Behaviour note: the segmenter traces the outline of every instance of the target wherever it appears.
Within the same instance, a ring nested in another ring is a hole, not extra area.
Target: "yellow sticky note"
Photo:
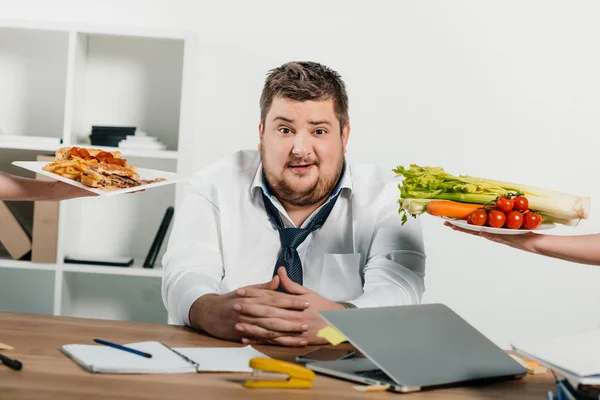
[[[0,343],[0,350],[10,350],[14,349],[13,347],[3,343]]]
[[[381,385],[369,385],[353,386],[354,389],[363,392],[381,392],[386,391],[390,388],[390,384],[383,384]]]
[[[317,336],[325,339],[333,345],[337,345],[347,340],[338,330],[330,325],[324,328],[323,328],[317,332]]]
[[[516,355],[510,354],[510,356],[514,359],[520,364],[527,369],[528,373],[534,375],[539,374],[546,373],[549,372],[547,368],[542,366],[538,363],[533,361],[526,361]]]

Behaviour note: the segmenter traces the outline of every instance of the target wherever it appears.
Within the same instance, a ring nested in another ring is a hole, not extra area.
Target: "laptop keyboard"
[[[393,385],[397,384],[391,379],[390,379],[388,375],[380,369],[373,369],[371,370],[357,371],[353,374],[366,378],[371,379],[388,384]]]

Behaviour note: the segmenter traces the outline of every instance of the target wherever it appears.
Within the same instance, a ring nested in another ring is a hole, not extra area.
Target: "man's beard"
[[[277,180],[268,170],[268,165],[265,169],[265,161],[264,154],[261,148],[261,154],[263,162],[263,172],[270,189],[280,202],[289,204],[298,207],[302,207],[320,203],[326,199],[334,189],[341,175],[343,166],[343,159],[337,166],[333,174],[329,176],[319,175],[314,185],[309,188],[299,192],[288,185],[283,179]],[[318,167],[320,163],[301,159],[291,159],[286,164],[286,170],[290,165],[309,164],[314,164],[314,167]]]

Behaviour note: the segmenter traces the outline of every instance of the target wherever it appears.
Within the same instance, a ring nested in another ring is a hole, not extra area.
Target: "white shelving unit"
[[[60,24],[0,20],[0,171],[33,178],[30,172],[10,165],[15,160],[32,161],[39,155],[53,155],[58,148],[71,145],[117,150],[109,147],[91,146],[88,138],[92,125],[134,126],[161,140],[168,148],[158,151],[118,149],[131,165],[174,172],[187,177],[191,172],[183,169],[186,151],[191,149],[193,129],[192,95],[195,49],[195,37],[190,33],[131,27]],[[0,310],[98,318],[167,322],[167,314],[160,297],[161,257],[166,247],[166,238],[153,269],[141,268],[167,207],[177,205],[181,191],[181,184],[160,187],[136,194],[102,198],[84,198],[60,202],[57,260],[53,263],[38,263],[0,258]],[[67,264],[62,261],[68,255],[99,259],[117,256],[134,257],[134,267],[123,267]],[[22,202],[25,212],[32,206]]]

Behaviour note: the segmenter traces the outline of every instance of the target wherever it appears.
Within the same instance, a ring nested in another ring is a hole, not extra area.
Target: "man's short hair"
[[[260,100],[261,120],[264,126],[266,117],[275,96],[298,101],[321,101],[332,99],[335,113],[340,123],[340,130],[344,128],[349,119],[348,112],[348,98],[345,85],[339,73],[321,64],[314,62],[290,62],[269,71],[265,83]]]

